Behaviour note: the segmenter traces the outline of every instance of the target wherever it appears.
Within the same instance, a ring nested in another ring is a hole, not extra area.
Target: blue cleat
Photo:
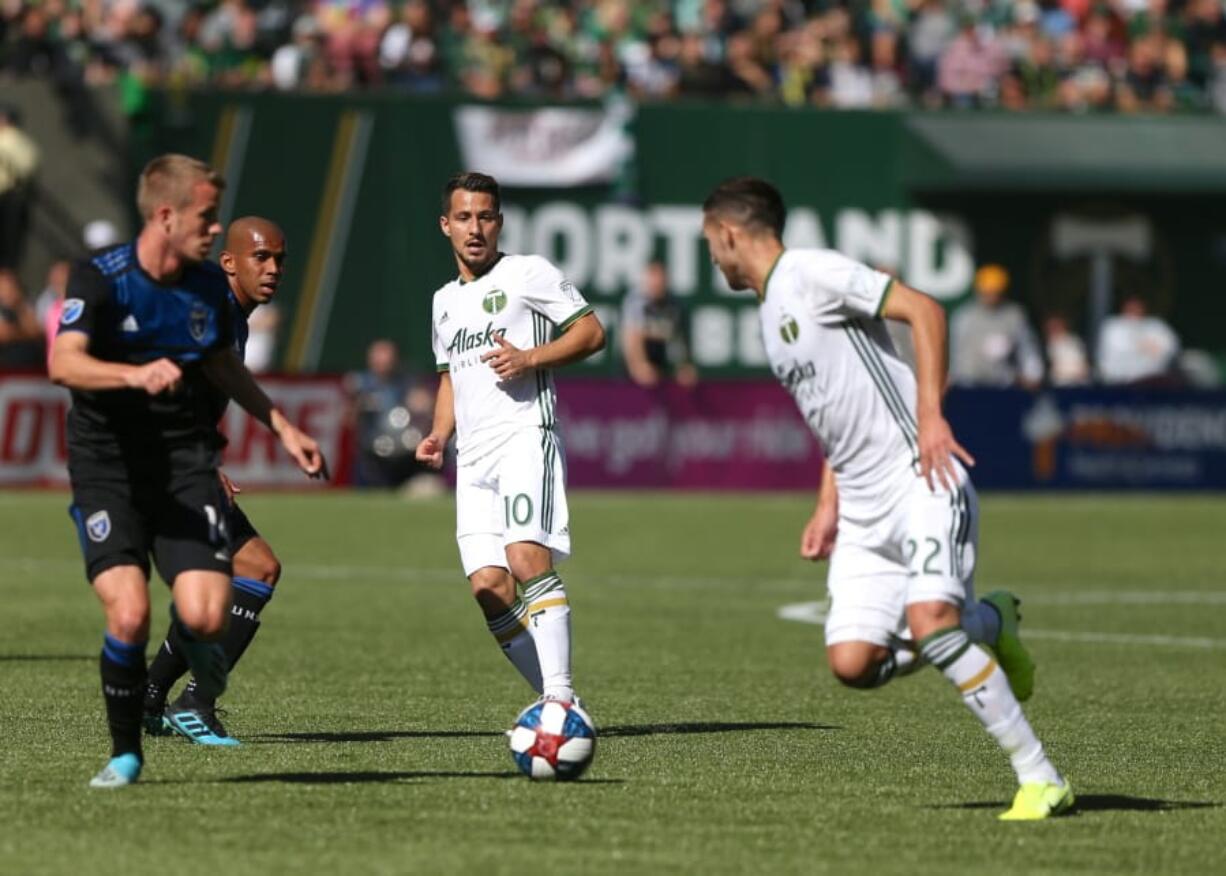
[[[164,720],[171,730],[196,744],[214,746],[223,746],[232,747],[240,745],[240,741],[230,736],[218,718],[215,709],[206,707],[191,707],[172,705],[164,712]]]
[[[120,788],[134,783],[138,780],[142,767],[142,760],[137,754],[127,753],[112,758],[108,763],[88,784],[93,788]]]

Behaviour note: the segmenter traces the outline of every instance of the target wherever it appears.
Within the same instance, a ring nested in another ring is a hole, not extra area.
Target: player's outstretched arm
[[[214,385],[277,435],[285,449],[304,473],[313,478],[328,478],[326,460],[317,442],[288,421],[258,385],[249,371],[233,349],[227,348],[213,352],[203,363],[205,374]]]
[[[605,330],[594,313],[589,313],[574,322],[561,336],[546,344],[526,350],[518,349],[501,335],[494,336],[499,347],[482,356],[482,361],[490,365],[501,380],[510,380],[530,370],[556,368],[584,359],[602,349],[605,344]]]
[[[837,489],[833,470],[827,463],[824,467],[815,509],[802,532],[800,553],[803,558],[813,561],[829,558],[833,550],[837,535],[838,504]]]
[[[440,374],[440,381],[436,396],[434,419],[430,434],[424,437],[416,449],[415,458],[437,470],[442,467],[446,445],[455,429],[454,390],[449,372]]]
[[[52,347],[49,377],[55,383],[72,389],[94,391],[132,388],[144,390],[151,396],[176,388],[182,375],[179,367],[171,360],[162,358],[140,366],[97,359],[88,353],[89,335],[73,331],[63,333],[56,337]]]
[[[947,373],[946,319],[943,308],[933,299],[895,280],[884,302],[881,314],[887,318],[908,323],[911,329],[916,356],[918,437],[921,473],[931,488],[935,488],[934,478],[948,489],[957,481],[953,459],[955,455],[969,466],[974,466],[974,459],[956,440],[942,412],[941,404]]]

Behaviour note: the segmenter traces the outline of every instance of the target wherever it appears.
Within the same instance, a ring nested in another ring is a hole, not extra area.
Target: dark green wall
[[[1015,277],[1014,294],[1036,314],[1059,306],[1079,320],[1089,273],[1087,260],[1060,261],[1052,253],[1050,223],[1061,212],[1100,216],[1139,214],[1152,226],[1152,250],[1141,263],[1119,263],[1120,286],[1142,289],[1190,343],[1217,351],[1226,346],[1215,321],[1226,254],[1226,208],[1213,190],[1171,198],[1140,191],[1134,175],[1120,171],[1118,192],[1096,178],[1093,192],[1044,189],[1042,177],[1029,172],[1023,188],[1002,170],[999,187],[985,186],[982,167],[977,169],[973,189],[958,191],[959,167],[910,130],[906,114],[823,112],[774,108],[667,104],[639,108],[632,129],[637,147],[629,185],[572,189],[512,189],[505,191],[508,248],[534,249],[571,267],[577,283],[612,323],[625,287],[625,273],[613,272],[618,247],[598,239],[605,222],[628,221],[651,239],[651,251],[666,258],[695,319],[696,343],[708,372],[741,373],[761,366],[750,300],[718,289],[696,231],[697,208],[712,185],[728,175],[755,174],[772,179],[786,193],[795,243],[824,243],[890,270],[951,304],[965,297],[975,262],[1001,260]],[[449,101],[396,96],[334,97],[200,94],[167,100],[146,149],[187,151],[214,160],[236,182],[231,216],[260,212],[281,222],[290,237],[292,260],[283,292],[282,361],[289,367],[343,370],[358,366],[368,341],[385,335],[398,341],[411,362],[429,367],[429,295],[454,273],[447,246],[437,230],[438,190],[447,176],[461,168]],[[370,137],[347,236],[327,236],[328,184],[336,146],[345,123],[351,134],[358,117]],[[338,266],[332,308],[306,308],[310,289],[319,287],[326,255]],[[542,214],[575,218],[546,241],[519,232],[536,227]],[[304,313],[313,313],[316,327],[327,313],[327,331],[315,356],[306,349]],[[584,367],[603,374],[617,371],[615,355]],[[1066,119],[1058,136],[1075,138],[1077,119]],[[941,184],[933,187],[931,168],[939,168]]]

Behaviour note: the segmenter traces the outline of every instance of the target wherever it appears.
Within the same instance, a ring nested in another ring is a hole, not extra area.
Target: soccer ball
[[[596,737],[595,727],[586,712],[577,704],[549,700],[533,703],[520,713],[510,733],[510,746],[513,757],[520,770],[533,780],[554,780],[563,781],[577,779],[589,766],[594,756]]]

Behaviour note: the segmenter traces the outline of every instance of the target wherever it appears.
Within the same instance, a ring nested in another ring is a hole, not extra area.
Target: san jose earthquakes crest
[[[111,522],[107,510],[102,510],[90,515],[86,520],[86,532],[91,541],[98,543],[104,542],[111,532]]]
[[[210,313],[209,309],[202,303],[194,303],[189,315],[189,331],[192,337],[196,342],[201,343],[205,340],[208,329]]]

